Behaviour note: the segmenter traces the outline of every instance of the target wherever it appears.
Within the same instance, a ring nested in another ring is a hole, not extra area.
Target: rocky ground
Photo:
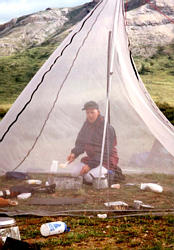
[[[158,45],[164,45],[169,44],[174,42],[174,6],[172,0],[163,1],[165,0],[156,0],[152,1],[144,0],[145,3],[135,9],[132,5],[132,8],[128,8],[127,17],[127,29],[131,44],[131,49],[134,55],[143,55],[150,56],[155,52]],[[150,2],[153,4],[150,4],[146,2]]]

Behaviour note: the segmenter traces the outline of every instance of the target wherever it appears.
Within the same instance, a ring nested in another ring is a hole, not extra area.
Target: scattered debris
[[[18,195],[17,198],[22,200],[27,199],[31,197],[31,193],[22,193]]]
[[[111,187],[112,188],[116,189],[120,189],[120,184],[112,184]]]
[[[140,208],[145,209],[154,209],[154,206],[143,204],[140,206]]]
[[[14,206],[18,205],[18,202],[17,201],[9,200],[11,199],[0,198],[0,207],[10,206],[8,205]]]
[[[143,203],[142,201],[138,200],[134,200],[134,206],[136,209],[140,209],[140,208]]]
[[[124,210],[128,209],[129,205],[128,207],[128,204],[122,201],[118,201],[114,202],[108,202],[103,204],[108,207],[112,207],[117,210]]]
[[[134,205],[136,209],[152,209],[155,207],[153,206],[144,204],[142,201],[138,200],[134,200]]]
[[[126,183],[125,186],[137,186],[137,184],[133,183]]]
[[[100,218],[104,219],[107,218],[107,214],[97,214],[97,217]]]
[[[17,206],[18,204],[18,202],[13,200],[9,200],[8,198],[9,205],[13,206]]]
[[[30,179],[25,181],[27,182],[25,183],[32,184],[41,185],[43,183],[41,182],[43,181],[34,179]]]

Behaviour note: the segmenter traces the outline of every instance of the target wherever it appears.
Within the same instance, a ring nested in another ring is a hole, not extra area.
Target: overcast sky
[[[91,1],[93,0],[0,0],[0,23],[4,23],[9,21],[13,18],[18,17],[23,15],[28,14],[42,10],[44,10],[48,7],[56,8],[67,7],[71,7],[86,3]]]

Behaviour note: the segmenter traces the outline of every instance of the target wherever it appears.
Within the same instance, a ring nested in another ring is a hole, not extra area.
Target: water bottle
[[[47,236],[58,234],[65,232],[66,232],[70,231],[70,227],[69,229],[66,224],[64,222],[60,221],[55,221],[57,222],[52,222],[46,223],[42,225],[41,224],[40,230],[41,234],[46,237]]]

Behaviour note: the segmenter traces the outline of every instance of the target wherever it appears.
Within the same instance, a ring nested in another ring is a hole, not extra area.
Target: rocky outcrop
[[[138,55],[149,56],[155,53],[158,46],[162,46],[167,44],[174,43],[174,7],[173,0],[145,0],[139,1],[135,0],[133,6],[133,1],[129,1],[128,7],[129,11],[127,13],[127,31],[129,35],[130,42],[133,55]],[[136,2],[139,6],[137,8]]]
[[[13,19],[8,23],[0,25],[0,56],[9,55],[15,52],[31,47],[40,45],[46,42],[57,43],[62,32],[65,34],[73,25],[84,17],[100,0],[92,0],[94,1],[75,8],[70,8],[56,9],[48,8],[44,11],[39,12]],[[165,45],[174,42],[174,7],[173,0],[129,0],[126,6],[127,12],[126,16],[127,26],[126,28],[129,36],[132,51],[134,55],[150,56],[154,53],[159,45]]]
[[[50,36],[55,33],[58,29],[60,30],[68,20],[66,16],[69,9],[48,9],[50,10],[40,11],[40,12],[25,16],[23,16],[17,19],[11,25],[11,21],[8,25],[4,25],[4,30],[1,24],[0,39],[0,55],[8,55],[14,52],[19,51],[28,47],[38,45],[42,43]]]
[[[15,18],[10,21],[6,23],[2,24],[0,24],[0,33],[1,35],[7,31],[8,30],[14,27],[16,23],[17,19],[18,18]]]

